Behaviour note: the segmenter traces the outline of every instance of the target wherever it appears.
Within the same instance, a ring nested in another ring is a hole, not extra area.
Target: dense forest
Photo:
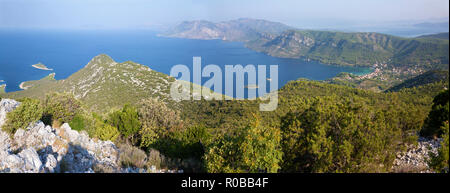
[[[292,81],[279,90],[279,105],[277,110],[272,112],[262,112],[258,111],[260,100],[201,101],[185,101],[175,105],[151,98],[143,99],[139,104],[127,104],[121,109],[103,113],[92,113],[87,106],[70,94],[64,93],[53,93],[40,100],[28,98],[21,99],[22,105],[7,116],[7,122],[3,129],[11,134],[33,121],[40,120],[56,127],[67,121],[73,129],[87,132],[89,136],[103,140],[112,140],[124,150],[126,158],[122,158],[121,164],[138,167],[150,167],[181,168],[188,172],[386,172],[390,172],[396,152],[402,150],[406,144],[415,144],[419,136],[434,137],[443,137],[446,144],[430,162],[437,172],[448,166],[448,122],[449,118],[448,81],[441,81],[415,87],[401,89],[395,92],[380,93],[338,85],[300,79],[302,80]]]

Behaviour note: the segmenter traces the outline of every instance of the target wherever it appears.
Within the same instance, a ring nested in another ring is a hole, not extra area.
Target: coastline
[[[24,87],[25,82],[21,82],[21,84],[19,86],[20,89],[24,90],[28,89],[28,87]]]

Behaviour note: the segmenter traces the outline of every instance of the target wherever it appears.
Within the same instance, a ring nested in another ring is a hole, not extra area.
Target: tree
[[[441,146],[438,151],[438,154],[434,155],[432,152],[430,156],[431,158],[429,162],[430,167],[439,172],[444,172],[448,173],[449,171],[449,121],[445,122],[441,129],[442,130],[444,131],[443,137],[443,141],[441,142]]]
[[[96,130],[95,137],[96,137],[101,140],[107,141],[108,140],[113,142],[119,137],[120,133],[117,128],[114,127],[108,124],[100,124],[98,128]]]
[[[254,124],[238,131],[235,137],[229,134],[220,137],[211,144],[205,156],[206,166],[208,172],[263,172],[276,173],[280,168],[280,164],[282,160],[282,153],[280,144],[281,136],[279,130],[275,128],[271,128],[260,126],[258,118]]]
[[[432,136],[439,137],[444,134],[445,130],[442,129],[444,125],[445,122],[449,120],[449,90],[445,90],[438,94],[433,100],[433,104],[432,109],[429,114],[425,122],[425,127],[421,130],[420,134],[423,136],[427,136],[428,137]]]
[[[173,110],[168,108],[164,103],[159,101],[155,99],[149,98],[151,99],[144,99],[140,104],[139,113],[139,120],[142,124],[142,128],[139,132],[140,140],[140,147],[147,148],[154,144],[158,139],[166,137],[170,137],[169,134],[173,132],[181,130],[183,127],[183,123],[178,113]]]
[[[118,130],[125,138],[130,139],[133,141],[133,137],[137,134],[141,127],[137,110],[133,107],[127,104],[121,110],[111,113],[107,122],[114,127],[118,129]]]
[[[388,171],[394,158],[391,152],[395,151],[397,142],[396,139],[401,138],[402,133],[391,120],[386,117],[383,111],[372,108],[367,101],[357,97],[340,98],[336,96],[314,98],[307,107],[303,111],[292,112],[283,117],[281,126],[282,140],[282,144],[284,155],[284,161],[282,165],[283,171],[290,172],[374,172]]]
[[[59,124],[64,123],[70,123],[76,115],[81,112],[81,102],[75,98],[72,94],[66,93],[52,93],[47,95],[46,94],[46,98],[44,102],[45,112],[44,110],[44,115],[47,119],[46,120],[47,124],[55,123],[56,120]]]

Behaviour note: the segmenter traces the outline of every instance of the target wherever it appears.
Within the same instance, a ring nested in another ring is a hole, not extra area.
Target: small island
[[[255,89],[259,88],[258,85],[252,84],[250,85],[246,85],[245,88],[250,89]]]
[[[54,69],[50,69],[43,64],[39,62],[40,63],[32,65],[32,67],[42,70],[46,70],[51,71]]]

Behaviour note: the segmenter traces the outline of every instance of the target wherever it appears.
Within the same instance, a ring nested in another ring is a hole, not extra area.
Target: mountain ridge
[[[162,34],[161,36],[181,38],[210,40],[211,39],[219,39],[233,41],[245,42],[245,46],[253,50],[267,54],[276,57],[287,58],[310,59],[319,61],[323,63],[340,65],[355,66],[372,66],[375,64],[383,64],[387,63],[391,65],[404,66],[413,66],[418,65],[428,70],[434,68],[440,68],[449,62],[448,52],[448,40],[424,38],[403,38],[395,36],[372,32],[341,32],[331,31],[301,30],[279,23],[262,20],[249,19],[245,20],[240,20],[233,20],[226,22],[215,23],[207,21],[186,21],[170,30]],[[226,28],[220,28],[224,24],[228,24]],[[255,27],[253,26],[265,26],[265,28]]]
[[[97,112],[104,112],[116,108],[120,108],[125,104],[137,104],[142,99],[151,97],[162,101],[166,103],[175,104],[170,95],[170,86],[176,79],[160,72],[155,71],[146,66],[130,61],[120,63],[116,62],[106,54],[100,54],[92,59],[87,65],[67,78],[62,80],[49,79],[48,76],[40,80],[23,82],[30,86],[25,90],[1,94],[0,96],[4,98],[11,98],[16,99],[26,97],[43,99],[47,93],[56,92],[67,92],[72,94],[78,99],[82,100],[86,105],[88,109]],[[195,84],[193,88],[199,88]],[[194,93],[199,90],[194,89]]]
[[[264,37],[278,34],[286,30],[294,28],[278,22],[273,22],[265,20],[244,18],[239,18],[241,19],[219,22],[216,23],[204,20],[185,21],[163,33],[159,36],[180,38],[199,39],[207,40],[218,39],[229,41],[240,41],[245,42]]]

